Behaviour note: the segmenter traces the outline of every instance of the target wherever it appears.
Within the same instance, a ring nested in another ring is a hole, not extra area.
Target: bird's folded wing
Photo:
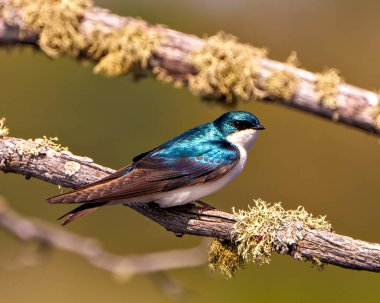
[[[116,176],[111,175],[105,179],[71,192],[48,199],[49,203],[66,203],[105,202],[120,199],[125,199],[169,191],[181,187],[195,185],[207,182],[215,181],[225,175],[235,166],[239,159],[239,151],[234,145],[220,143],[220,146],[214,146],[202,154],[193,157],[173,158],[162,157],[158,156],[154,153],[146,156],[134,163],[133,167],[127,169],[124,175],[118,171]]]

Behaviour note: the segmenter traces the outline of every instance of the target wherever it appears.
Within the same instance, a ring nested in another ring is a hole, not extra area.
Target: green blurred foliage
[[[228,109],[219,105],[202,102],[184,89],[178,90],[150,79],[136,83],[129,77],[110,79],[92,73],[91,68],[68,58],[53,61],[41,53],[27,48],[0,49],[1,72],[0,77],[1,89],[0,116],[5,116],[12,135],[18,137],[58,136],[62,144],[69,147],[74,154],[90,156],[98,163],[115,168],[122,167],[134,156],[193,126],[213,119]],[[300,204],[315,214],[326,214],[337,232],[365,240],[379,242],[379,221],[380,205],[378,195],[379,143],[376,137],[304,113],[270,104],[248,102],[239,104],[237,108],[254,112],[268,128],[260,137],[241,176],[226,188],[203,200],[229,211],[232,206],[243,208],[259,197],[272,202],[282,201],[285,208],[294,208]],[[270,58],[283,60],[295,49],[304,67],[317,72],[328,66],[338,68],[348,82],[370,89],[379,87],[380,63],[378,59],[380,22],[378,15],[380,2],[372,1],[315,0],[253,1],[145,1],[101,1],[96,3],[124,15],[139,16],[153,23],[162,23],[181,31],[194,34],[212,34],[220,30],[237,35],[242,41],[270,48]],[[366,302],[377,301],[379,278],[374,274],[340,269],[330,266],[323,272],[312,269],[309,264],[295,261],[285,256],[275,256],[271,265],[249,266],[229,282],[203,268],[177,270],[168,273],[190,290],[188,302],[274,302]],[[78,257],[57,251],[44,263],[37,267],[14,271],[7,270],[26,246],[0,231],[0,293],[2,302],[116,302],[167,302],[165,298],[148,277],[138,277],[125,284],[118,284],[111,275],[94,268]],[[71,231],[97,238],[111,251],[124,254],[148,252],[192,246],[200,241],[195,237],[177,238],[149,220],[123,207],[108,207],[65,228]],[[57,186],[9,174],[0,176],[0,192],[15,209],[28,216],[38,217],[58,225],[55,219],[70,208],[46,204],[46,198],[60,192]]]

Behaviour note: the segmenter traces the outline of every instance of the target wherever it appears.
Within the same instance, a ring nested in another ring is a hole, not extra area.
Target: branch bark
[[[369,132],[380,135],[380,108],[377,94],[348,84],[338,84],[336,98],[337,103],[335,108],[330,108],[321,102],[321,98],[316,86],[318,75],[286,64],[265,58],[258,60],[259,65],[258,76],[255,80],[257,88],[266,91],[265,82],[276,72],[283,71],[299,79],[297,88],[289,100],[282,100],[270,94],[264,101],[277,101],[277,103],[304,111]],[[78,29],[79,33],[88,40],[91,35],[96,32],[110,33],[129,24],[144,28],[154,29],[164,37],[163,42],[154,51],[147,66],[151,69],[158,67],[177,81],[187,85],[190,75],[198,74],[191,61],[191,54],[199,50],[205,45],[206,41],[193,35],[186,34],[160,26],[152,26],[140,20],[129,17],[124,17],[113,14],[107,10],[99,7],[90,7],[86,11]],[[0,0],[0,5],[7,6],[8,18],[0,17],[0,44],[5,45],[20,43],[38,46],[39,33],[34,31],[23,23],[21,10],[12,6],[8,0]],[[24,29],[20,35],[20,28]]]
[[[282,230],[278,231],[276,237],[283,245],[275,249],[277,253],[290,255],[295,259],[319,260],[325,263],[351,269],[364,270],[376,272],[380,272],[380,244],[369,243],[333,233],[317,231],[306,228],[301,222],[291,222]],[[20,146],[27,146],[32,143],[22,139],[8,137],[0,140],[0,170],[24,175],[28,177],[34,177],[51,183],[73,188],[79,187],[95,181],[110,174],[113,170],[94,163],[91,159],[77,156],[67,152],[60,152],[47,146],[42,146],[35,155],[20,154]],[[232,240],[231,235],[232,228],[236,220],[235,215],[219,210],[205,210],[195,207],[188,208],[184,207],[164,209],[148,204],[135,204],[130,207],[178,235],[186,234],[217,238],[227,240]],[[77,163],[76,173],[67,170],[67,163]]]

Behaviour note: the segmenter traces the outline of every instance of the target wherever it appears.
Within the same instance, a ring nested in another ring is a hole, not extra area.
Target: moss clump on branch
[[[93,42],[92,47],[89,48],[88,53],[95,60],[99,59],[99,63],[95,67],[94,71],[97,73],[102,73],[108,76],[116,76],[126,74],[132,69],[146,69],[153,50],[160,44],[161,37],[157,31],[152,29],[140,27],[135,25],[126,25],[125,27],[108,35],[103,33],[98,32],[93,34],[91,39]]]
[[[300,222],[307,228],[323,231],[332,231],[331,224],[325,220],[324,216],[314,217],[306,211],[302,206],[295,210],[285,210],[279,202],[271,206],[263,200],[255,200],[255,207],[250,207],[248,211],[240,210],[235,213],[237,219],[231,234],[234,241],[229,247],[223,242],[216,240],[219,244],[213,243],[210,247],[209,251],[211,268],[218,269],[227,277],[232,277],[239,267],[245,262],[250,261],[257,264],[266,264],[270,262],[270,258],[273,251],[281,251],[290,242],[297,243],[300,239],[301,235],[294,235],[297,239],[282,239],[279,235],[286,227],[291,222]]]
[[[293,73],[288,68],[297,67],[299,63],[296,52],[292,52],[286,61],[289,67],[285,67],[282,69],[274,71],[264,82],[264,87],[267,91],[269,95],[282,99],[286,101],[289,101],[295,92],[297,88],[299,82],[299,78]]]
[[[45,149],[53,150],[59,152],[68,151],[68,147],[63,147],[61,144],[57,143],[58,139],[57,137],[52,138],[48,138],[44,135],[43,138],[31,139],[28,140],[17,147],[17,152],[19,155],[36,156],[40,155],[44,150]]]
[[[89,0],[32,0],[11,0],[11,5],[21,9],[23,20],[29,29],[31,28],[39,33],[39,44],[42,50],[49,56],[54,58],[64,54],[78,56],[82,50],[86,47],[86,41],[84,37],[78,33],[78,28],[81,20],[86,10],[92,6],[92,2]],[[5,8],[3,8],[3,15],[6,14]]]
[[[1,14],[5,18],[11,18],[10,10],[14,7],[19,8],[22,13],[23,22],[25,23],[25,28],[20,30],[35,30],[39,35],[39,45],[46,54],[51,57],[56,58],[62,55],[70,55],[75,57],[86,55],[91,59],[99,61],[94,70],[97,73],[102,73],[108,76],[115,76],[128,73],[132,68],[141,69],[146,69],[148,65],[148,61],[151,56],[153,49],[159,45],[161,38],[157,31],[146,26],[141,21],[141,25],[132,24],[124,26],[123,28],[109,32],[94,31],[88,38],[79,32],[79,26],[87,9],[93,5],[91,0],[10,0],[9,5],[4,5],[0,8]]]
[[[8,136],[9,134],[9,128],[5,126],[5,123],[6,119],[4,118],[0,118],[0,138],[3,138]]]
[[[209,268],[213,271],[218,270],[227,278],[232,278],[239,268],[243,267],[244,260],[237,250],[237,246],[229,241],[222,241],[214,239],[209,248]]]
[[[333,110],[337,110],[337,102],[338,88],[339,84],[344,82],[339,75],[339,71],[335,69],[329,69],[324,72],[319,74],[316,81],[316,91],[320,99],[320,102],[326,107]]]
[[[180,79],[176,78],[169,74],[168,73],[164,68],[157,66],[155,66],[152,71],[153,73],[157,79],[166,83],[171,83],[176,88],[182,88],[184,85],[184,79]]]
[[[189,89],[195,93],[209,98],[224,99],[228,102],[239,100],[248,100],[258,97],[263,97],[265,94],[256,87],[256,79],[258,75],[259,65],[259,60],[265,57],[267,53],[265,49],[256,48],[247,44],[238,43],[237,38],[233,36],[223,33],[219,33],[214,36],[209,37],[206,41],[205,46],[192,54],[191,61],[198,73],[189,77]]]

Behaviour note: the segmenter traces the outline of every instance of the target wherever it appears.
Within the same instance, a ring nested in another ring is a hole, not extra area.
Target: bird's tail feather
[[[90,203],[85,203],[65,214],[59,218],[57,219],[60,220],[66,217],[67,217],[62,224],[62,225],[66,225],[78,219],[82,218],[82,217],[91,213],[100,207],[108,203],[106,202],[94,202]]]

